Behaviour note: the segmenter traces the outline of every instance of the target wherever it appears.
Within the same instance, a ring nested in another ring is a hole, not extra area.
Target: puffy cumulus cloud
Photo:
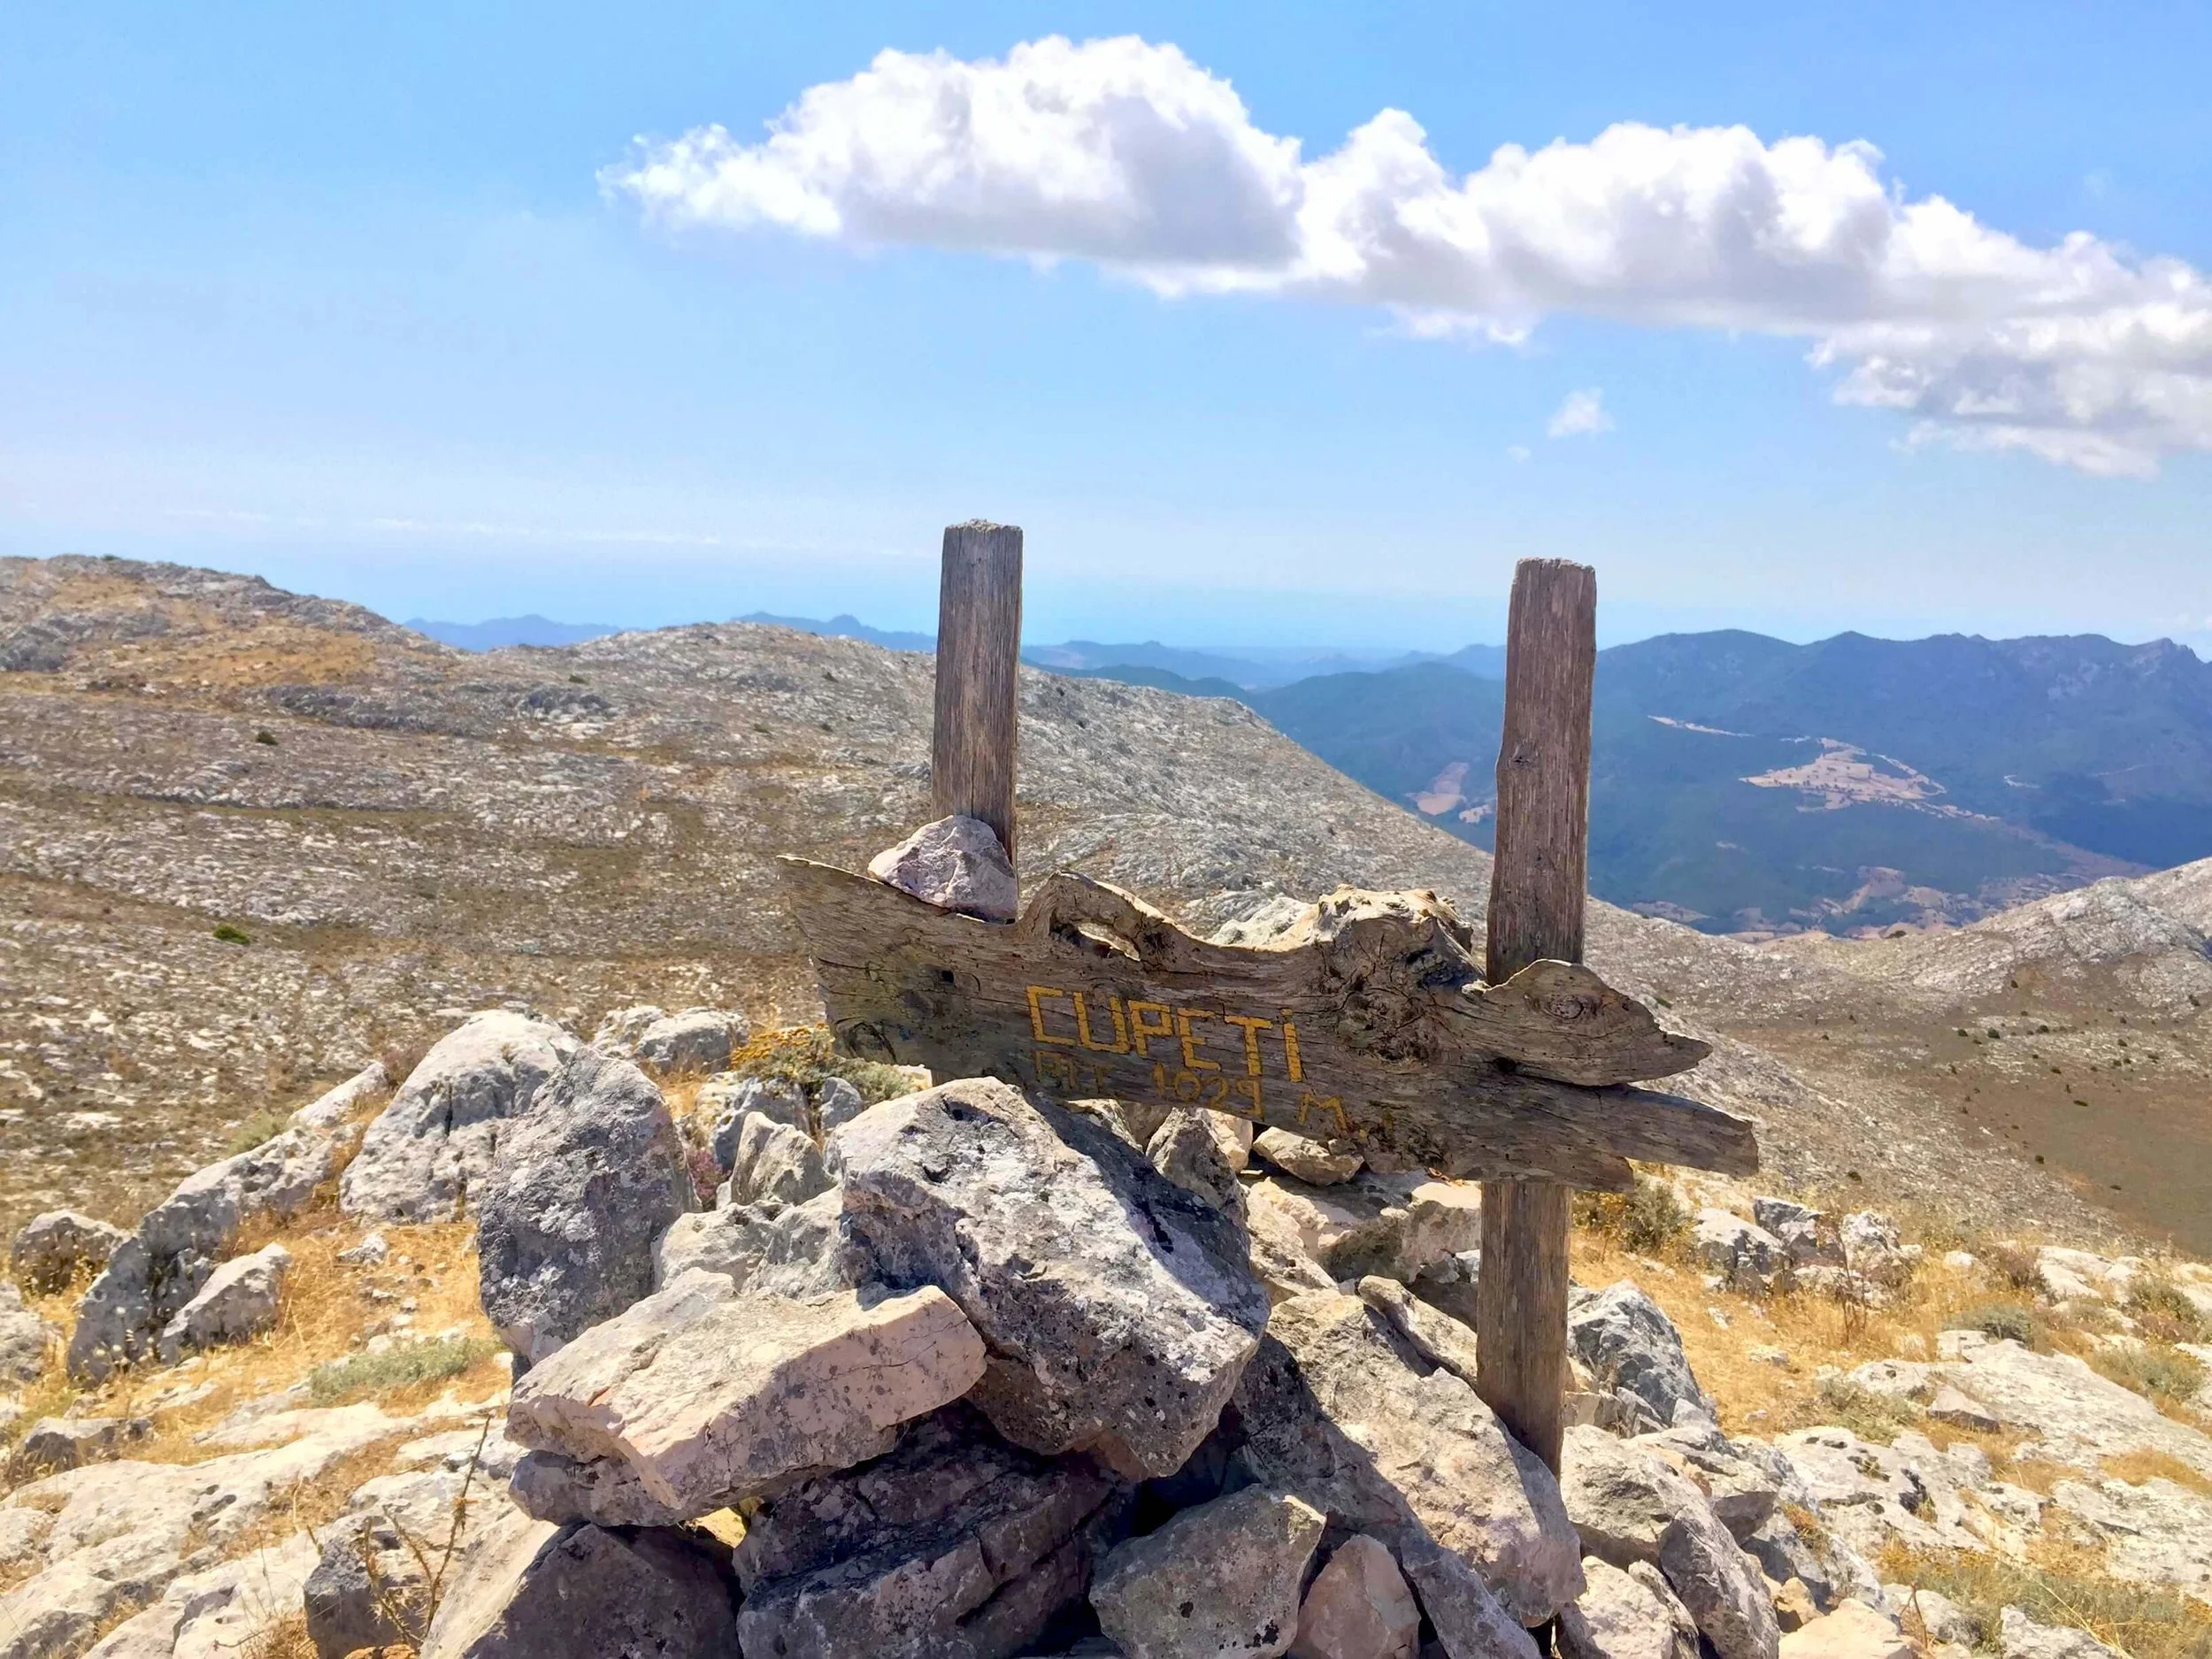
[[[1582,435],[1596,435],[1614,429],[1614,422],[1603,405],[1601,390],[1598,388],[1571,391],[1548,424],[1547,434],[1554,439]]]
[[[1798,136],[1767,143],[1747,129],[1613,126],[1586,142],[1500,148],[1480,169],[1456,176],[1436,157],[1411,115],[1386,109],[1323,157],[1257,127],[1233,88],[1171,47],[1130,38],[1076,43],[1056,37],[1018,45],[1001,62],[885,51],[862,74],[809,89],[753,144],[713,126],[636,149],[603,180],[670,225],[775,228],[858,245],[926,244],[1043,259],[1086,258],[1171,295],[1197,292],[1285,294],[1389,306],[1414,333],[1517,340],[1556,312],[1804,338],[1815,362],[1838,370],[1841,401],[1900,411],[1914,442],[2024,450],[2096,473],[2149,474],[2165,454],[2212,448],[2212,282],[2178,259],[2137,259],[2085,233],[2040,249],[1991,227],[1940,196],[1910,200],[1886,181],[1873,148]]]

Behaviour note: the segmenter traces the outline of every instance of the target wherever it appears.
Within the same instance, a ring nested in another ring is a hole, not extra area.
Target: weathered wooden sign
[[[1064,1100],[1099,1098],[1209,1108],[1359,1148],[1381,1168],[1420,1166],[1457,1177],[1542,1179],[1586,1188],[1626,1190],[1629,1157],[1747,1174],[1758,1164],[1749,1121],[1678,1096],[1624,1086],[1687,1071],[1707,1054],[1707,1044],[1662,1031],[1648,1010],[1579,964],[1539,960],[1497,987],[1484,985],[1468,931],[1433,894],[1339,891],[1276,942],[1256,947],[1217,945],[1187,934],[1167,917],[1119,889],[1067,872],[1047,877],[1015,923],[997,926],[941,909],[866,876],[792,857],[780,861],[834,1032],[849,1052],[954,1075],[990,1075]]]

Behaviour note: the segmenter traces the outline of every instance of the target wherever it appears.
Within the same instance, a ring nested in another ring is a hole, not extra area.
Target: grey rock
[[[833,1185],[819,1149],[807,1134],[760,1114],[744,1119],[733,1151],[729,1180],[730,1202],[738,1205],[766,1202],[787,1205],[799,1204],[828,1190]]]
[[[372,1231],[353,1246],[338,1252],[336,1258],[342,1263],[353,1266],[380,1266],[390,1255],[389,1244],[381,1231]]]
[[[636,1005],[610,1010],[602,1019],[591,1038],[591,1047],[634,1059],[638,1041],[649,1026],[667,1017],[665,1010],[657,1005]]]
[[[2206,1602],[2212,1602],[2212,1499],[2162,1477],[2154,1477],[2137,1485],[2110,1478],[2093,1484],[2073,1480],[2057,1482],[2050,1494],[2054,1503],[2105,1545],[2107,1571],[2116,1577],[2139,1582],[2174,1586]]]
[[[1102,1628],[1133,1659],[1214,1659],[1229,1655],[1263,1659],[1286,1652],[1296,1634],[1304,1571],[1325,1529],[1323,1515],[1295,1497],[1255,1486],[1176,1515],[1156,1532],[1119,1545],[1102,1563],[1089,1594]]]
[[[35,1423],[17,1448],[12,1463],[12,1471],[19,1479],[63,1472],[115,1457],[130,1443],[149,1434],[151,1424],[142,1418],[87,1417],[45,1417]]]
[[[964,1395],[984,1373],[984,1346],[955,1304],[933,1286],[895,1295],[844,1294],[803,1302],[738,1290],[726,1277],[695,1270],[573,1340],[518,1381],[508,1410],[508,1435],[525,1448],[580,1461],[625,1463],[655,1501],[687,1518],[773,1491],[822,1470],[847,1467],[890,1449],[897,1425]]]
[[[1357,1297],[1329,1293],[1294,1297],[1276,1305],[1266,1337],[1237,1389],[1235,1463],[1251,1480],[1301,1497],[1328,1516],[1333,1529],[1371,1533],[1392,1544],[1410,1574],[1421,1540],[1431,1540],[1471,1565],[1517,1624],[1540,1624],[1581,1591],[1580,1544],[1552,1472],[1509,1434],[1463,1378],[1421,1357],[1383,1317]]]
[[[1775,1659],[1781,1634],[1757,1564],[1738,1546],[1696,1486],[1654,1454],[1614,1440],[1599,1430],[1581,1426],[1567,1431],[1560,1483],[1568,1510],[1586,1549],[1625,1571],[1637,1561],[1656,1565],[1722,1659]]]
[[[658,1289],[694,1267],[723,1274],[739,1286],[801,1299],[854,1287],[841,1240],[841,1193],[833,1188],[795,1206],[769,1202],[726,1207],[680,1216],[654,1245],[654,1288]]]
[[[868,864],[868,874],[935,905],[998,923],[1012,922],[1018,911],[1018,886],[1012,865],[995,832],[979,819],[955,815],[927,824],[897,844],[877,855]]]
[[[638,1033],[630,1056],[641,1066],[660,1074],[712,1073],[726,1068],[733,1053],[749,1041],[751,1028],[743,1015],[733,1011],[705,1008],[693,1008],[654,1020]]]
[[[480,1551],[446,1596],[423,1649],[423,1659],[725,1659],[737,1649],[733,1586],[712,1555],[676,1532],[649,1529],[622,1533],[584,1524],[551,1532],[536,1524],[509,1527],[497,1548]]]
[[[1342,1184],[1320,1188],[1279,1177],[1260,1180],[1247,1189],[1247,1204],[1254,1213],[1268,1208],[1301,1238],[1303,1248],[1336,1282],[1376,1274],[1409,1282],[1433,1263],[1480,1245],[1479,1184],[1429,1179],[1418,1174],[1386,1175],[1370,1170]]]
[[[1253,1149],[1266,1163],[1294,1179],[1316,1187],[1340,1184],[1357,1175],[1364,1162],[1357,1151],[1333,1151],[1325,1143],[1281,1128],[1269,1128],[1255,1136]]]
[[[832,1076],[816,1088],[812,1103],[815,1119],[821,1133],[826,1136],[866,1110],[866,1103],[857,1087],[848,1079]]]
[[[1221,1115],[1201,1109],[1185,1108],[1172,1111],[1145,1148],[1148,1163],[1167,1180],[1221,1210],[1240,1216],[1243,1207],[1240,1183],[1225,1148],[1209,1121]]]
[[[527,1110],[508,1123],[479,1196],[479,1272],[481,1305],[510,1348],[531,1364],[541,1362],[586,1329],[615,1316],[653,1290],[655,1241],[693,1205],[692,1187],[683,1144],[658,1088],[626,1060],[586,1048],[537,1090]]]
[[[692,1504],[666,1502],[651,1491],[632,1466],[618,1457],[574,1458],[552,1451],[531,1451],[518,1459],[510,1474],[510,1495],[516,1508],[534,1519],[557,1524],[583,1521],[606,1526],[676,1525],[694,1517]]]
[[[215,1345],[244,1340],[274,1327],[278,1319],[282,1284],[291,1267],[291,1253],[281,1244],[273,1242],[260,1250],[227,1262],[216,1269],[198,1293],[163,1327],[156,1346],[163,1364],[173,1364],[186,1353]]]
[[[245,1220],[263,1216],[283,1221],[299,1213],[334,1171],[348,1140],[336,1131],[293,1127],[257,1147],[197,1171],[144,1217],[130,1238],[119,1244],[80,1303],[67,1352],[68,1373],[81,1383],[104,1381],[116,1368],[150,1356],[164,1327],[196,1294],[233,1246]]]
[[[392,1518],[380,1513],[344,1517],[326,1532],[322,1551],[302,1591],[307,1632],[319,1659],[345,1659],[360,1649],[417,1643],[423,1638],[430,1612],[431,1581],[427,1572]]]
[[[1452,1372],[1471,1386],[1478,1383],[1477,1339],[1473,1330],[1419,1298],[1396,1281],[1370,1275],[1358,1282],[1357,1291],[1363,1301],[1386,1318],[1401,1339],[1425,1362]]]
[[[432,1048],[365,1133],[359,1150],[340,1180],[341,1208],[348,1214],[384,1220],[421,1222],[455,1219],[474,1203],[477,1188],[488,1178],[505,1122],[526,1110],[541,1087],[580,1051],[576,1040],[556,1025],[524,1015],[499,1010],[473,1015]]]
[[[811,1133],[809,1104],[797,1086],[787,1080],[725,1074],[704,1084],[695,1099],[695,1113],[710,1124],[709,1145],[718,1167],[727,1172],[736,1161],[740,1139],[749,1122],[757,1117],[787,1125],[804,1134]]]
[[[1847,1265],[1836,1227],[1825,1212],[1777,1197],[1758,1197],[1753,1201],[1754,1218],[1759,1226],[1781,1241],[1793,1266],[1817,1265],[1841,1267]]]
[[[2212,1440],[2162,1414],[2144,1397],[2101,1376],[2075,1355],[2035,1353],[2009,1340],[1990,1340],[1976,1331],[1939,1333],[1938,1354],[1948,1362],[1934,1370],[1980,1402],[2006,1425],[2031,1431],[2039,1438],[2023,1449],[2095,1471],[2102,1458],[2138,1450],[2161,1451],[2212,1478]]]
[[[1578,1291],[1571,1294],[1568,1335],[1571,1351],[1605,1389],[1624,1391],[1647,1405],[1659,1427],[1672,1425],[1680,1408],[1709,1420],[1714,1417],[1713,1404],[1698,1384],[1685,1355],[1678,1332],[1661,1309],[1631,1280],[1624,1279],[1599,1293]]]
[[[277,1544],[172,1578],[153,1604],[119,1624],[85,1655],[85,1659],[223,1659],[252,1650],[256,1641],[296,1603],[318,1556],[311,1539],[300,1532]]]
[[[1839,1241],[1847,1268],[1875,1286],[1893,1289],[1909,1281],[1920,1258],[1920,1247],[1904,1244],[1894,1221],[1877,1212],[1863,1211],[1845,1215],[1839,1229]]]
[[[1623,1571],[1594,1555],[1583,1563],[1587,1586],[1582,1597],[1561,1610],[1557,1630],[1559,1650],[1563,1659],[1696,1659],[1699,1649],[1697,1627],[1662,1576],[1646,1563],[1637,1563],[1635,1571]]]
[[[1416,1591],[1446,1659],[1536,1659],[1538,1650],[1529,1633],[1508,1611],[1478,1572],[1461,1557],[1422,1535],[1402,1540],[1399,1550],[1404,1569]]]
[[[1454,1253],[1424,1267],[1410,1281],[1410,1287],[1416,1295],[1471,1329],[1477,1324],[1480,1258],[1479,1248]]]
[[[16,1280],[35,1292],[48,1293],[64,1288],[81,1272],[98,1271],[128,1234],[121,1228],[71,1210],[45,1212],[24,1225],[16,1234],[11,1248],[11,1266]]]
[[[1308,1589],[1299,1608],[1297,1636],[1290,1650],[1294,1659],[1414,1659],[1421,1620],[1420,1608],[1386,1543],[1360,1533],[1344,1540],[1331,1554]]]
[[[1248,1266],[1246,1237],[1229,1217],[1170,1184],[1102,1125],[987,1079],[969,1079],[877,1105],[838,1131],[833,1145],[843,1178],[845,1233],[873,1275],[890,1286],[941,1286],[972,1320],[991,1356],[973,1399],[1002,1436],[1048,1454],[1094,1447],[1125,1475],[1163,1476],[1179,1468],[1212,1428],[1269,1318],[1266,1294]]]
[[[2000,1649],[2003,1659],[2118,1659],[2112,1650],[2082,1630],[2042,1625],[2012,1605],[2001,1609]]]
[[[1986,1455],[1963,1441],[1941,1453],[1924,1436],[1912,1432],[1899,1434],[1890,1447],[1875,1445],[1842,1428],[1825,1427],[1787,1433],[1778,1441],[1826,1519],[1831,1534],[1865,1555],[1877,1556],[1893,1540],[1916,1549],[1978,1549],[1984,1546],[1977,1530],[1987,1515],[1989,1470]],[[1976,1515],[1961,1499],[1962,1489],[1977,1489]]]
[[[296,1110],[289,1118],[288,1127],[321,1132],[336,1131],[347,1127],[366,1102],[390,1089],[392,1079],[380,1058]]]
[[[986,1659],[1028,1650],[1055,1617],[1079,1599],[1094,1563],[1111,1540],[1125,1505],[1125,1489],[1087,1455],[1048,1458],[1007,1445],[971,1407],[955,1405],[907,1426],[891,1454],[856,1469],[810,1479],[768,1501],[756,1512],[733,1561],[745,1595],[739,1631],[744,1649],[799,1659],[960,1655]]]
[[[1883,1586],[1886,1598],[1901,1611],[1901,1616],[1917,1622],[1923,1633],[1932,1641],[1973,1647],[1979,1640],[1980,1631],[1974,1617],[1953,1601],[1935,1591],[1901,1585]]]
[[[21,1293],[12,1281],[0,1280],[0,1379],[26,1382],[35,1380],[44,1370],[49,1353],[60,1336],[59,1329],[43,1319],[24,1302]]]
[[[1697,1212],[1692,1248],[1696,1260],[1733,1288],[1750,1294],[1787,1285],[1791,1274],[1792,1258],[1784,1242],[1763,1228],[1720,1209],[1708,1208]]]
[[[1636,1448],[1655,1450],[1688,1466],[1705,1492],[1711,1509],[1740,1543],[1757,1531],[1784,1502],[1809,1508],[1815,1501],[1809,1486],[1799,1476],[1787,1456],[1763,1442],[1730,1440],[1712,1421],[1686,1415],[1671,1428],[1639,1436],[1631,1442]]]

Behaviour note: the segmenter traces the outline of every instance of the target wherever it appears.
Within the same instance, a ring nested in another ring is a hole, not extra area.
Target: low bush
[[[2129,1288],[2124,1311],[2138,1322],[2144,1334],[2154,1340],[2168,1343],[2204,1341],[2208,1335],[2208,1322],[2178,1286],[2162,1276],[2147,1274],[2138,1277]]]
[[[855,1085],[864,1101],[871,1104],[912,1092],[916,1086],[911,1075],[900,1067],[858,1059],[836,1052],[829,1028],[821,1025],[772,1029],[757,1035],[731,1058],[728,1069],[742,1076],[791,1082],[810,1094],[831,1077],[842,1077]]]
[[[2021,1561],[1996,1552],[1912,1552],[1893,1545],[1881,1559],[1882,1577],[1945,1595],[1975,1623],[1977,1651],[1997,1651],[2001,1609],[2009,1604],[2042,1625],[2083,1630],[2134,1659],[2212,1659],[2212,1610],[2173,1588],[2118,1579],[2108,1574],[2101,1555],[2049,1551],[2038,1559]]]
[[[2192,1402],[2206,1383],[2206,1369],[2195,1359],[2170,1347],[2154,1343],[2139,1346],[2129,1345],[2101,1350],[2091,1357],[2092,1367],[2106,1378],[2155,1401],[2177,1405]]]
[[[1797,1409],[1798,1426],[1841,1426],[1864,1440],[1885,1444],[1917,1422],[1920,1413],[1909,1402],[1875,1392],[1845,1379],[1832,1377],[1823,1380],[1812,1397]]]
[[[421,1384],[441,1382],[460,1375],[480,1361],[499,1351],[500,1344],[488,1339],[454,1336],[396,1345],[380,1353],[360,1353],[318,1366],[309,1378],[310,1394],[316,1406],[332,1406],[359,1398],[381,1395]]]
[[[288,1113],[274,1109],[264,1109],[254,1113],[234,1128],[225,1142],[225,1156],[233,1156],[255,1149],[285,1131],[288,1125]]]
[[[2008,1301],[1993,1301],[1972,1305],[1959,1311],[1950,1321],[1956,1328],[1977,1330],[1993,1339],[2008,1339],[2032,1348],[2043,1346],[2047,1340],[2043,1325],[2035,1310],[2027,1304]]]
[[[1670,1185],[1638,1175],[1633,1190],[1626,1194],[1587,1193],[1578,1195],[1575,1219],[1582,1225],[1611,1235],[1624,1248],[1652,1256],[1668,1251],[1685,1235],[1690,1219]]]

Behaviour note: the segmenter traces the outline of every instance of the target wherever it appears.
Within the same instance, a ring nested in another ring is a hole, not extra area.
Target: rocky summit
[[[0,1310],[0,1659],[2200,1659],[2212,1643],[2212,1268],[2125,1237],[2081,1194],[1874,1088],[1873,1048],[1819,1055],[1818,1018],[1903,1044],[1962,995],[2006,995],[2063,947],[2083,996],[2125,984],[2167,1010],[2160,1065],[2197,985],[2177,933],[2107,888],[2008,925],[1838,965],[1842,942],[1758,949],[1596,909],[1594,954],[1717,1045],[1685,1090],[1758,1112],[1778,1156],[1755,1183],[1641,1166],[1629,1192],[1577,1197],[1564,1365],[1570,1427],[1556,1470],[1522,1444],[1481,1394],[1482,1189],[1202,1110],[1041,1099],[996,1078],[934,1076],[841,1053],[819,1025],[764,868],[769,851],[824,851],[987,927],[1017,898],[977,826],[915,826],[921,673],[867,647],[733,626],[456,664],[442,649],[357,613],[199,573],[74,561],[13,572],[17,774],[9,808],[32,831],[7,972],[58,963],[37,1041],[4,1063],[46,1127],[139,1079],[227,1131],[133,1204],[71,1190],[16,1229]],[[1359,795],[1237,710],[1036,675],[1022,692],[1036,740],[1024,846],[1144,888],[1194,928],[1259,943],[1298,925],[1308,881],[1421,877],[1473,914],[1481,856]],[[214,950],[211,998],[266,995],[265,1024],[196,1025],[128,951],[188,936]],[[387,855],[410,871],[462,870],[449,955],[424,944],[439,915],[360,876]],[[222,731],[253,752],[180,782],[176,757]],[[224,861],[227,838],[296,838],[303,860]],[[1954,1038],[1998,1065],[2031,1033],[1985,1024]],[[163,890],[99,915],[96,879]],[[2005,1170],[1973,1203],[1910,1202]],[[234,904],[246,861],[276,896]],[[387,988],[405,1021],[380,1029],[365,1011]],[[250,1071],[257,1112],[222,1116]]]

